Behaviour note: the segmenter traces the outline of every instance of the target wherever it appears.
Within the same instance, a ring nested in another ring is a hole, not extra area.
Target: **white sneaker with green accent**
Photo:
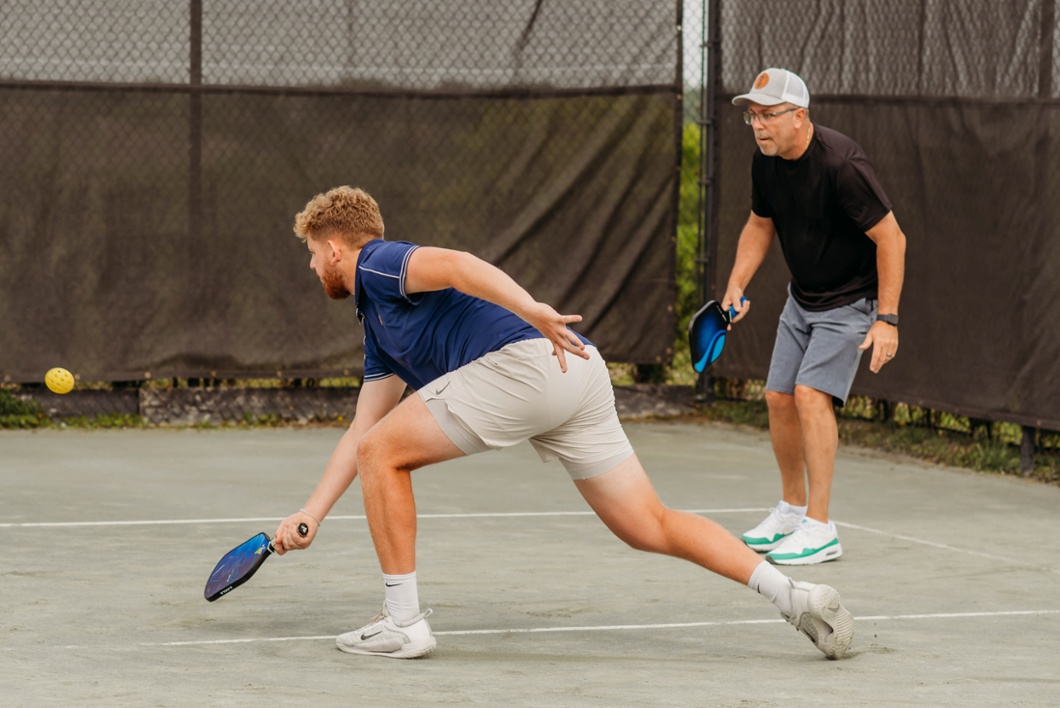
[[[436,646],[436,640],[426,619],[433,611],[429,609],[418,615],[406,624],[399,624],[390,617],[384,605],[383,610],[365,626],[337,637],[336,642],[338,649],[347,653],[382,656],[393,658],[416,658],[429,654]]]
[[[839,593],[831,586],[791,581],[793,612],[791,616],[784,615],[785,619],[807,637],[830,659],[841,659],[849,650],[853,636],[854,624],[853,615],[842,605]]]
[[[741,540],[749,547],[758,552],[770,551],[778,546],[798,528],[805,515],[799,514],[785,514],[780,511],[780,505],[770,510],[769,516],[753,529],[742,535]]]
[[[822,523],[809,519],[804,519],[793,533],[782,541],[766,555],[766,560],[776,565],[805,565],[821,563],[839,558],[843,554],[834,522]]]

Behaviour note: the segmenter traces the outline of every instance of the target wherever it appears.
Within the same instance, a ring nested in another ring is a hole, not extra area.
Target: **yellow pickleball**
[[[56,367],[47,371],[45,375],[45,383],[48,389],[57,394],[64,394],[68,393],[74,388],[75,382],[74,376],[67,369]]]

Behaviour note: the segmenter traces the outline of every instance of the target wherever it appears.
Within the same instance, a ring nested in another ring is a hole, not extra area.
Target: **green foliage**
[[[29,429],[47,426],[51,422],[39,404],[34,401],[24,401],[8,391],[0,390],[0,429]]]
[[[282,416],[276,413],[254,414],[246,411],[243,416],[243,424],[250,427],[282,427],[286,422]]]
[[[893,420],[880,420],[871,399],[853,397],[837,416],[839,438],[843,444],[911,457],[923,461],[988,473],[1021,475],[1020,427],[1013,424],[991,422],[989,436],[978,429],[961,416],[896,404]],[[698,414],[706,420],[748,426],[765,431],[769,428],[767,405],[761,396],[753,393],[751,397],[734,399],[720,398],[703,407]],[[1060,448],[1043,445],[1036,451],[1033,477],[1044,482],[1060,483]],[[744,382],[725,381],[715,387],[716,394],[727,388],[757,391],[757,387]]]
[[[0,415],[32,415],[43,412],[41,406],[37,403],[33,401],[24,401],[8,391],[0,390]]]
[[[691,361],[686,334],[689,320],[699,306],[697,277],[698,237],[699,183],[700,176],[699,153],[700,127],[694,123],[686,123],[683,130],[680,195],[676,250],[676,270],[675,274],[676,290],[676,323],[673,359],[666,382],[677,385],[691,385],[695,383],[696,376],[691,367]]]
[[[64,419],[62,424],[65,426],[91,430],[120,429],[132,429],[148,427],[143,417],[137,414],[116,414],[104,414],[96,416],[76,416]]]
[[[708,420],[738,425],[743,425],[765,430],[769,430],[768,411],[764,400],[715,400],[701,409],[700,414]]]
[[[935,428],[910,426],[900,422],[873,422],[840,419],[840,438],[846,443],[911,456],[920,460],[978,471],[1016,475],[1021,474],[1020,446],[1002,440],[980,441],[970,434]],[[1035,455],[1035,476],[1047,481],[1059,480],[1060,462],[1055,454],[1042,451]]]
[[[56,421],[47,416],[43,408],[38,402],[31,400],[23,400],[9,391],[0,390],[0,429],[32,429],[52,427],[72,427],[91,430],[143,428],[147,425],[142,416],[125,414],[106,414],[95,416],[76,416]]]

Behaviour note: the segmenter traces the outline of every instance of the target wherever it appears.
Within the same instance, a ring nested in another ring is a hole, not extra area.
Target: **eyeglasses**
[[[764,123],[768,123],[781,115],[795,111],[800,109],[797,107],[781,111],[765,113],[756,113],[749,111],[742,113],[744,121],[747,125],[751,126],[756,118]]]

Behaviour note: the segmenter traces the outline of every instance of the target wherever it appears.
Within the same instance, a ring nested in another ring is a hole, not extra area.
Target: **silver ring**
[[[892,353],[888,353],[884,355],[889,358],[893,357],[893,355]]]

